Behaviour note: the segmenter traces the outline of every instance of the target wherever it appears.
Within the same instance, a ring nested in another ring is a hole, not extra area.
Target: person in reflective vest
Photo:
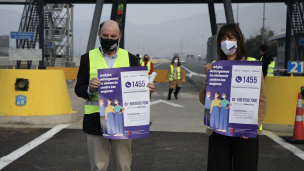
[[[166,99],[171,100],[171,95],[174,89],[175,89],[174,95],[175,99],[178,99],[178,94],[181,88],[182,82],[185,82],[185,76],[181,74],[181,64],[179,60],[179,57],[175,56],[174,56],[171,62],[170,67],[169,67],[167,76],[166,83],[169,83],[169,87],[168,98]]]
[[[137,54],[136,57],[139,67],[142,61],[142,59],[141,59],[139,54]]]
[[[267,45],[261,45],[260,48],[260,55],[261,53],[260,61],[262,61],[263,65],[262,63],[262,68],[264,79],[265,77],[266,76],[274,76],[275,61],[274,61],[272,56],[268,53],[267,52],[268,48]]]
[[[117,113],[111,101],[113,100],[104,99],[103,101],[99,101],[98,91],[97,90],[101,83],[97,76],[97,70],[100,69],[128,67],[138,66],[136,57],[127,51],[118,47],[121,37],[121,26],[115,21],[109,20],[100,24],[98,34],[99,39],[101,46],[98,48],[91,50],[87,53],[81,56],[81,60],[77,77],[77,82],[75,88],[75,92],[77,96],[86,99],[85,106],[85,114],[83,120],[83,130],[86,134],[90,161],[91,166],[91,170],[106,171],[109,164],[110,154],[112,150],[113,154],[112,154],[116,170],[130,171],[130,167],[132,159],[131,146],[131,139],[117,140],[103,138],[103,134],[112,134],[112,130],[107,130],[104,132],[103,128],[106,127],[106,117],[110,117],[111,129],[115,129],[115,120],[111,114]],[[148,83],[148,87],[150,91],[150,94],[153,93],[155,87],[153,83]],[[110,106],[109,101],[112,107],[107,110],[104,106]],[[100,109],[99,105],[103,106]],[[106,115],[107,113],[111,115]]]
[[[209,171],[215,171],[219,170],[224,171],[237,170],[241,170],[252,171],[258,171],[259,134],[256,138],[249,138],[244,136],[236,137],[232,137],[219,134],[207,128],[206,131],[207,135],[209,135],[208,158],[207,169]],[[233,23],[222,26],[218,33],[217,38],[217,48],[218,60],[223,60],[256,61],[256,59],[245,56],[246,52],[244,38],[239,26]],[[258,119],[257,133],[260,134],[262,130],[259,130],[266,113],[267,101],[264,82],[264,78],[261,76],[261,86],[259,102]],[[206,82],[203,86],[200,92],[199,97],[201,103],[205,105],[206,89],[209,80],[206,80]],[[212,69],[213,65],[212,63],[208,63],[205,68],[205,73]]]
[[[149,77],[150,77],[152,73],[154,68],[153,65],[153,64],[150,60],[149,56],[146,54],[145,54],[140,66],[147,66],[148,69],[148,73]]]

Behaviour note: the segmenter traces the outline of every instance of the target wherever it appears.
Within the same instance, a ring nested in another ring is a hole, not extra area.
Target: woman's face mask
[[[226,96],[222,96],[222,98],[226,98]]]
[[[111,103],[112,102],[108,102],[109,106]]]
[[[118,102],[115,102],[115,104],[118,104]]]
[[[178,60],[174,60],[174,63],[178,63]]]
[[[218,95],[215,95],[215,97],[218,97]]]
[[[237,49],[237,41],[230,41],[224,40],[226,41],[221,42],[221,49],[225,55],[231,55],[235,53]]]

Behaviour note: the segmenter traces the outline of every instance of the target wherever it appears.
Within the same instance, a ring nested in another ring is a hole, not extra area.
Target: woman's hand
[[[229,109],[229,107],[227,107],[224,109]]]
[[[183,83],[185,83],[185,80],[182,80]]]
[[[247,139],[249,138],[242,135],[241,138],[246,139]]]
[[[219,105],[220,109],[222,106],[221,102]]]
[[[206,75],[208,71],[212,69],[213,65],[212,63],[208,63],[205,67],[204,72],[205,70]]]
[[[155,89],[155,84],[153,83],[148,83],[147,86],[149,88],[150,94],[154,94],[153,93]]]

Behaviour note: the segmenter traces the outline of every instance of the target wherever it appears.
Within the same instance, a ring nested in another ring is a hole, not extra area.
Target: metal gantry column
[[[39,67],[37,68],[41,69],[45,69],[44,60],[44,5],[43,5],[40,10],[41,10],[40,16],[39,20],[40,18],[39,34],[39,49],[42,49],[42,59],[43,60],[39,61]]]
[[[112,9],[111,13],[110,20],[116,21],[117,17],[118,9],[118,1],[120,0],[113,0],[112,3]]]
[[[286,24],[286,33],[285,50],[284,65],[284,69],[287,69],[287,65],[290,58],[291,52],[291,28],[290,13],[288,11],[288,7],[287,5],[287,9],[286,13],[287,11]]]
[[[62,67],[66,66],[65,65],[65,62],[70,62],[70,4],[67,4],[67,20],[66,24],[67,30],[67,39],[66,54],[66,58],[62,58],[63,62],[62,60]]]
[[[210,23],[211,27],[212,35],[216,35],[217,33],[217,29],[216,20],[215,13],[214,4],[214,0],[208,0],[208,7],[209,11]]]
[[[71,23],[70,21],[72,33],[71,40],[71,62],[74,62],[74,21],[73,23],[74,19],[73,14],[74,16],[73,11],[74,5],[72,5],[71,8]]]
[[[100,20],[102,10],[104,2],[104,0],[96,0],[96,4],[94,13],[92,22],[91,29],[88,42],[87,48],[86,52],[88,52],[93,49],[94,49],[97,35],[98,31],[98,28]]]
[[[232,10],[231,0],[223,0],[223,1],[225,12],[227,24],[234,23],[233,11]]]
[[[125,26],[126,14],[127,0],[124,0],[124,3],[122,16],[121,23],[122,31],[122,35],[120,43],[120,48],[123,48],[124,50],[125,35]]]

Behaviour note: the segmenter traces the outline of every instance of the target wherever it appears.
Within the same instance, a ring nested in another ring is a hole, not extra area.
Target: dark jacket
[[[78,73],[77,78],[77,82],[74,90],[77,96],[85,99],[89,99],[89,96],[87,92],[90,79],[90,72],[89,53],[85,53],[87,54],[82,55]],[[100,114],[98,113],[94,113],[92,114],[86,114],[84,115],[83,124],[83,131],[86,133],[94,135],[102,135],[100,121]],[[138,66],[136,58],[133,54],[129,53],[129,60],[130,66]]]
[[[265,54],[261,55],[260,59],[258,60],[260,60],[263,55],[262,62],[262,68],[264,79],[267,74],[268,66],[273,60],[273,57],[269,54],[266,52]]]

